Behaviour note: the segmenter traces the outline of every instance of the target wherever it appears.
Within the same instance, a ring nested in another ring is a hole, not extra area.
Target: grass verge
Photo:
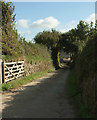
[[[79,92],[78,91],[77,81],[73,68],[70,72],[70,77],[69,78],[70,84],[70,88],[71,96],[73,96],[77,104],[78,108],[78,116],[81,118],[90,118],[90,116],[88,112],[88,110],[83,104],[81,100],[81,93]]]
[[[45,75],[46,74],[55,70],[55,68],[51,68],[51,69],[40,72],[38,72],[23,78],[14,80],[6,83],[2,84],[2,91],[9,90],[13,88],[16,88],[28,83],[32,81]]]

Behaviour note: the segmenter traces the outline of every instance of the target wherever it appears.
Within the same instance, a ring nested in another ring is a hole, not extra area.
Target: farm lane
[[[51,73],[49,73],[45,76],[32,82],[17,89],[15,89],[5,93],[3,93],[2,98],[3,103],[2,104],[2,117],[5,118],[73,118],[77,117],[76,112],[77,114],[77,111],[73,100],[69,92],[69,82],[68,84],[69,69],[67,68],[65,69],[61,69]]]

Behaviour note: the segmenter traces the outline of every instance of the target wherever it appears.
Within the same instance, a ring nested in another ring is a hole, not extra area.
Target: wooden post
[[[2,65],[2,83],[5,83],[5,65],[3,60]]]
[[[0,84],[2,84],[2,59],[0,59]]]

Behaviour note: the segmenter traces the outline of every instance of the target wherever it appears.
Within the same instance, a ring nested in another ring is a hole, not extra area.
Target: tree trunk
[[[59,68],[58,55],[58,48],[54,47],[56,48],[52,48],[52,56],[53,64],[55,68],[55,69],[59,69],[60,67]]]

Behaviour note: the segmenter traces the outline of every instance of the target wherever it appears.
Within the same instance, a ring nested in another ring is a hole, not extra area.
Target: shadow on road
[[[13,90],[4,94],[3,97],[3,106],[2,117],[5,118],[74,118],[77,116],[76,113],[76,108],[73,101],[70,96],[69,89],[68,77],[69,73],[69,69],[67,68],[63,68],[61,69],[56,71],[49,74],[26,85],[15,90]]]

